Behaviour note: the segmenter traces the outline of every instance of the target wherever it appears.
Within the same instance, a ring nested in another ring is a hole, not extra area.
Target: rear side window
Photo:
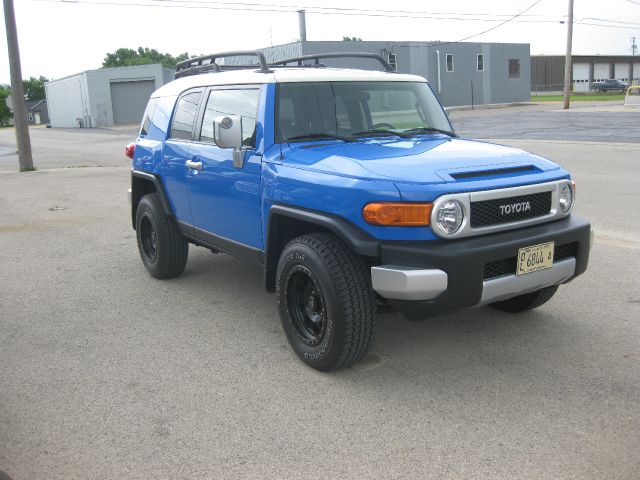
[[[176,139],[191,140],[193,127],[196,117],[202,93],[201,91],[184,94],[178,101],[172,124],[170,137]]]
[[[248,146],[255,146],[255,140],[256,120],[260,91],[258,88],[244,89],[212,90],[209,95],[206,106],[200,134],[200,141],[213,143],[213,125],[215,118],[219,116],[232,115],[240,116],[242,124],[243,145]]]
[[[144,114],[140,132],[139,136],[145,136],[148,134],[151,124],[153,116],[159,100],[158,98],[151,98],[148,103]]]

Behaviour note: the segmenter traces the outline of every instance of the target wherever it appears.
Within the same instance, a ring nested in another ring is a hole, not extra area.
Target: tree
[[[28,79],[23,81],[23,85],[26,101],[32,101],[43,100],[46,98],[45,93],[45,89],[44,84],[50,80],[41,75],[37,78],[32,76]]]
[[[355,37],[343,36],[343,41],[347,41],[351,42],[351,41],[355,42],[358,41],[362,41],[362,38],[360,37]]]
[[[167,53],[161,53],[154,49],[139,47],[137,50],[126,48],[120,48],[112,53],[107,53],[103,61],[102,67],[106,68],[127,66],[153,64],[161,64],[166,67],[170,68],[174,68],[178,62],[188,59],[189,57],[187,52],[181,54],[175,57]]]
[[[11,117],[11,113],[10,110],[6,104],[6,99],[10,94],[11,90],[9,85],[0,85],[0,126],[7,126]]]

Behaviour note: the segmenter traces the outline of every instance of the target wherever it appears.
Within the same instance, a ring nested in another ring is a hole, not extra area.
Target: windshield
[[[400,133],[402,137],[435,132],[452,132],[451,124],[428,85],[423,82],[321,82],[283,83],[278,85],[276,116],[276,136],[278,142],[297,141],[308,141],[312,139],[339,139],[368,136],[389,135],[393,132]]]

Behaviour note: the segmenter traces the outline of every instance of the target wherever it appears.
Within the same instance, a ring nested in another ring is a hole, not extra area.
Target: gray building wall
[[[467,43],[364,41],[353,42],[343,41],[307,41],[298,42],[261,49],[269,62],[305,55],[334,52],[364,52],[380,54],[387,59],[389,54],[396,54],[397,72],[419,75],[427,79],[445,106],[480,104],[513,102],[530,100],[531,84],[529,44]],[[322,63],[330,67],[347,68],[379,69],[379,65],[374,61],[367,59],[323,59]],[[520,78],[509,78],[509,59],[518,59],[520,63]],[[446,54],[453,54],[454,72],[447,72],[446,66]],[[477,54],[484,54],[484,71],[477,71]],[[440,84],[438,80],[438,68],[437,51],[440,51]],[[247,62],[246,58],[235,63]]]
[[[172,69],[165,68],[158,64],[145,65],[92,70],[49,82],[45,85],[45,89],[49,108],[50,123],[52,127],[107,127],[113,125],[113,108],[111,96],[111,82],[119,82],[149,80],[154,80],[156,89],[174,79],[174,73]],[[140,112],[140,119],[144,113]]]

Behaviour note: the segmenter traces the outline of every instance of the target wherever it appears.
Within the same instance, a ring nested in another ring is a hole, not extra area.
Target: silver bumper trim
[[[576,264],[575,258],[570,258],[554,263],[551,268],[527,274],[522,276],[510,275],[501,277],[483,282],[483,291],[481,299],[481,303],[488,303],[507,299],[519,295],[531,292],[545,287],[559,284],[574,276]]]
[[[371,268],[372,287],[375,291],[385,298],[403,300],[429,300],[434,298],[446,291],[448,284],[448,276],[444,271],[436,269],[424,269],[393,265],[385,265]]]
[[[132,190],[130,187],[127,191],[127,196],[129,205],[131,206],[132,202]]]

